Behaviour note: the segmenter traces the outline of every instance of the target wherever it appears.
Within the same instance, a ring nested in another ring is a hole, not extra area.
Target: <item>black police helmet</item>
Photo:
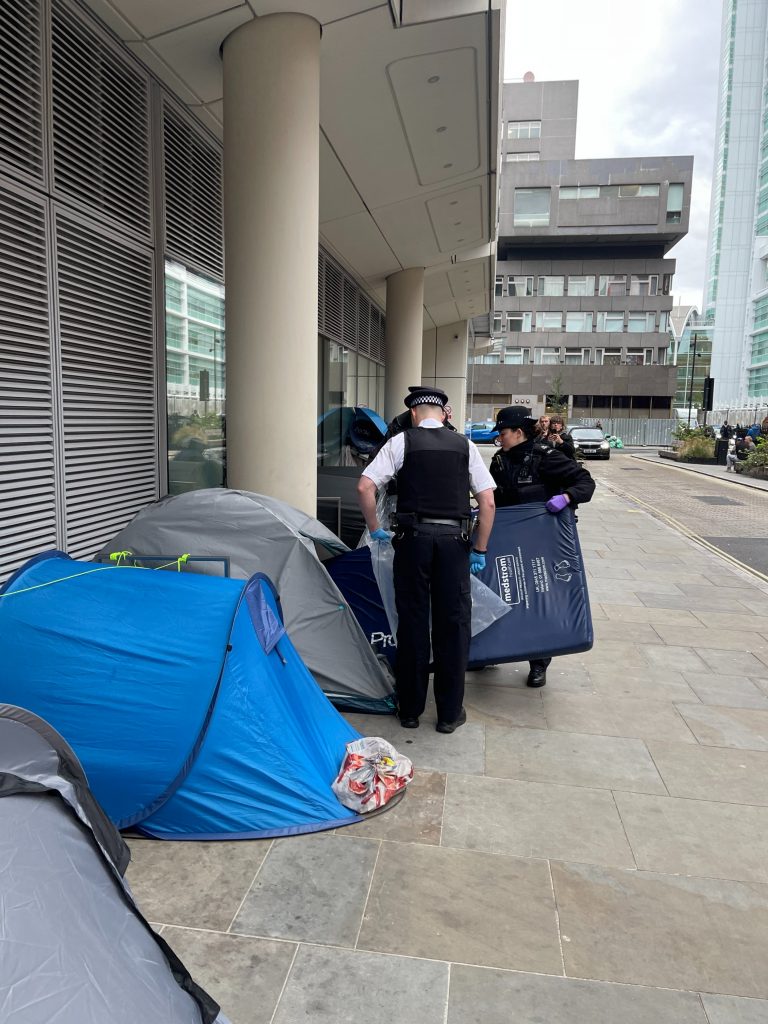
[[[523,430],[527,436],[532,434],[535,429],[536,420],[531,415],[531,410],[525,406],[517,405],[503,408],[498,413],[496,419],[496,430],[499,431],[506,428]]]

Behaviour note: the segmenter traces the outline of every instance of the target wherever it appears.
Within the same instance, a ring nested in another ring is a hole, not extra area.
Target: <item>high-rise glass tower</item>
[[[715,317],[711,372],[715,380],[715,408],[723,412],[762,410],[768,401],[768,0],[724,0],[718,118],[704,305],[707,314]]]

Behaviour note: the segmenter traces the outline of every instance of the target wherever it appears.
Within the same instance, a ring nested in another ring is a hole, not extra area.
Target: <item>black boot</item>
[[[458,717],[454,722],[446,722],[438,721],[436,725],[436,731],[446,734],[451,734],[462,725],[466,723],[467,718],[465,709],[462,707]]]
[[[546,670],[549,663],[538,661],[532,661],[530,664],[530,671],[527,680],[527,686],[534,688],[543,687],[546,683]]]

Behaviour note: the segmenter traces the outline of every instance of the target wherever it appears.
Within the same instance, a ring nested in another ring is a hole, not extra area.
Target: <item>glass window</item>
[[[604,333],[623,332],[624,318],[623,313],[615,313],[599,312],[597,319],[597,332]]]
[[[343,407],[356,404],[356,394],[350,392],[350,382],[354,388],[356,382],[354,371],[352,382],[349,375],[349,350],[337,343],[324,338],[319,339],[321,357],[320,378],[321,395],[320,402],[321,416],[318,425],[317,445],[318,465],[336,466],[348,464],[348,446],[344,444],[347,426],[342,411]],[[361,398],[367,399],[367,388],[357,388]]]
[[[632,185],[619,185],[619,198],[654,197],[658,197],[660,190],[659,184],[636,184]]]
[[[536,331],[562,331],[562,320],[563,316],[562,312],[544,312],[538,311],[536,319]]]
[[[502,276],[497,276],[495,279],[495,297],[502,297],[503,293],[504,277]]]
[[[181,349],[185,348],[185,328],[186,322],[183,318],[175,316],[171,314],[166,314],[165,329],[166,347]]]
[[[530,332],[532,327],[532,312],[507,312],[507,330],[510,332]]]
[[[514,192],[514,226],[540,227],[549,225],[550,203],[550,188],[517,188]]]
[[[185,360],[183,355],[179,353],[167,353],[166,364],[166,377],[168,383],[183,384],[185,379]]]
[[[530,348],[518,348],[516,349],[506,349],[504,353],[504,363],[508,365],[522,365],[530,363]]]
[[[593,296],[595,288],[595,278],[592,274],[587,276],[568,276],[568,296]]]
[[[213,352],[215,336],[218,332],[213,328],[189,321],[187,326],[188,338],[188,348],[190,352],[203,353],[207,355]]]
[[[521,162],[540,161],[540,152],[507,152],[504,158],[506,162]]]
[[[604,296],[613,296],[620,297],[626,295],[626,275],[616,275],[614,276],[600,276],[599,281],[599,295]]]
[[[627,349],[626,360],[627,365],[645,365],[645,350]]]
[[[592,332],[593,316],[592,312],[566,312],[565,332]]]
[[[540,276],[538,280],[538,296],[564,296],[564,277],[560,276]]]
[[[648,332],[655,332],[655,315],[653,312],[643,313],[636,313],[630,312],[628,315],[628,331],[633,333]]]
[[[561,200],[582,199],[595,199],[600,197],[600,186],[561,186],[559,190],[559,197]]]
[[[631,275],[630,280],[630,295],[636,296],[641,295],[656,295],[658,290],[658,275]]]
[[[669,328],[669,316],[668,312],[664,311],[659,313],[659,325],[658,329],[659,333],[667,333]]]
[[[178,312],[182,312],[183,294],[184,286],[183,282],[167,275],[165,281],[165,302],[166,310]]]
[[[565,365],[589,365],[590,349],[583,349],[581,350],[567,350],[565,354]]]
[[[682,213],[684,193],[684,187],[682,183],[671,183],[668,188],[666,220],[667,223],[680,223],[682,218]]]
[[[207,322],[217,326],[223,326],[223,304],[220,297],[188,285],[187,290],[187,315]]]
[[[664,274],[662,277],[662,294],[667,295],[671,294],[673,275],[669,274]]]
[[[510,121],[507,126],[507,139],[529,139],[540,138],[541,134],[541,121]]]
[[[166,374],[168,441],[168,491],[174,494],[205,487],[223,486],[225,482],[225,442],[223,425],[225,392],[224,286],[197,274],[177,262],[165,262],[165,300]]]
[[[602,365],[620,365],[621,361],[621,349],[615,348],[607,348],[602,351],[602,357],[601,361]]]
[[[503,318],[501,313],[494,313],[493,318],[493,330],[494,334],[501,332],[503,328],[502,323]]]
[[[507,279],[507,289],[509,297],[533,296],[533,276],[509,276]]]
[[[559,363],[560,353],[560,349],[553,347],[542,347],[534,349],[534,363],[537,365],[550,365]]]

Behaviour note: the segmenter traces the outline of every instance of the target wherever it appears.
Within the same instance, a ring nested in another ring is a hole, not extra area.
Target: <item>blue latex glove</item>
[[[485,554],[479,553],[473,550],[470,553],[470,560],[469,565],[471,574],[476,575],[483,571],[486,566],[486,558]]]
[[[553,514],[558,514],[570,504],[568,496],[564,494],[553,496],[546,504],[547,511]]]
[[[379,528],[371,533],[371,538],[378,541],[383,542],[391,542],[392,534],[381,528]]]

